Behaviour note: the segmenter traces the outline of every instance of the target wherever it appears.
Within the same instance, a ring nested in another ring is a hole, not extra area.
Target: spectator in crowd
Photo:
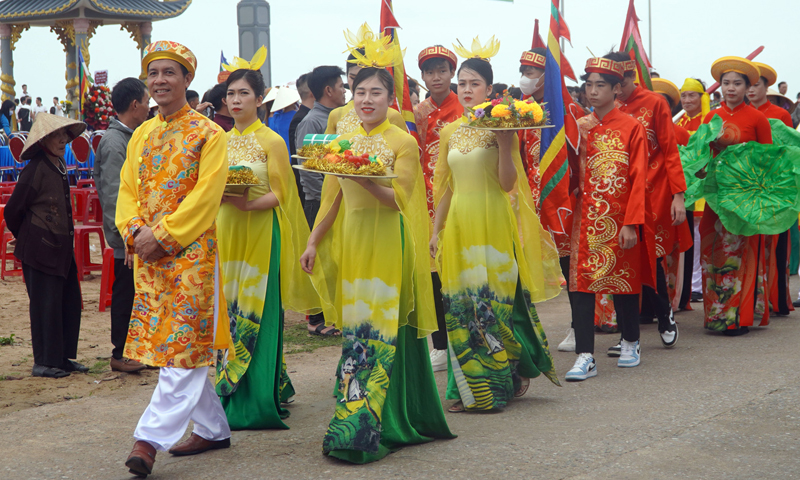
[[[778,83],[778,89],[781,95],[786,95],[786,94],[788,90],[788,86],[787,82],[783,81]]]
[[[63,109],[63,108],[60,103],[58,97],[53,97],[53,107],[51,107],[51,113],[57,116],[64,116]]]
[[[31,129],[33,121],[31,108],[30,105],[31,101],[29,97],[23,97],[21,100],[21,105],[17,111],[17,119],[18,117],[20,131],[29,132]]]
[[[497,83],[492,85],[492,90],[490,96],[491,99],[494,99],[502,97],[504,92],[508,89],[508,85],[501,83]]]
[[[112,288],[111,317],[111,340],[113,347],[110,365],[113,371],[135,372],[147,368],[139,362],[122,356],[128,332],[135,292],[133,267],[134,261],[133,254],[127,253],[123,240],[115,223],[116,206],[120,182],[120,172],[125,161],[128,143],[135,129],[147,119],[149,112],[149,96],[143,83],[138,78],[125,78],[115,85],[111,94],[111,100],[118,117],[111,120],[108,127],[99,144],[96,154],[93,174],[103,213],[103,227],[107,243],[114,251],[114,280]]]
[[[208,94],[208,100],[211,104],[214,110],[213,121],[223,128],[227,132],[233,128],[234,122],[233,118],[230,115],[226,104],[227,88],[226,83],[221,83],[214,86]]]
[[[73,248],[74,230],[67,172],[64,157],[67,144],[82,133],[86,127],[85,123],[43,113],[29,134],[20,158],[31,162],[22,170],[17,184],[4,210],[6,224],[17,239],[14,255],[22,262],[24,278],[30,302],[31,338],[34,360],[32,375],[37,377],[62,378],[74,371],[87,372],[88,368],[72,360],[77,357],[81,317],[81,296]]]
[[[412,78],[408,78],[408,83],[410,94],[410,98],[412,106],[412,109],[416,107],[420,102],[419,94],[420,92],[420,88],[418,82]]]
[[[794,128],[797,128],[800,124],[800,107],[800,93],[799,91],[796,97],[796,101],[794,110],[792,113],[792,119]]]
[[[300,105],[289,126],[289,152],[291,156],[296,155],[297,144],[296,139],[296,130],[300,123],[306,116],[314,106],[314,97],[308,86],[308,78],[311,73],[307,73],[300,76],[295,82],[298,93],[301,99]],[[293,169],[299,196],[302,204],[304,205],[305,199],[300,180],[300,171]],[[297,159],[289,157],[292,165],[297,164]]]
[[[41,97],[37,97],[36,99],[36,103],[32,110],[32,120],[35,121],[36,115],[39,113],[43,113],[47,112],[47,107],[44,106],[42,102],[42,98]]]
[[[346,102],[344,84],[341,76],[346,73],[338,66],[319,66],[312,71],[308,78],[308,86],[315,99],[314,106],[300,123],[297,128],[295,142],[297,146],[301,146],[306,134],[322,134],[326,132],[328,117],[333,109],[344,106]],[[324,174],[301,172],[301,181],[305,197],[304,210],[309,227],[313,228],[316,217],[320,207],[321,197],[321,191]],[[309,315],[308,333],[328,336],[340,334],[339,330],[332,326],[325,327],[323,314]]]
[[[283,138],[288,151],[290,147],[289,142],[289,129],[293,118],[297,110],[300,97],[296,89],[290,86],[278,87],[278,92],[273,102],[271,109],[272,114],[269,118],[268,123],[268,127]]]
[[[191,108],[196,110],[200,102],[199,93],[193,90],[186,90],[186,98],[187,102]]]
[[[0,107],[0,127],[7,136],[11,134],[12,130],[11,126],[12,124],[12,116],[14,108],[14,102],[10,100],[5,100]]]

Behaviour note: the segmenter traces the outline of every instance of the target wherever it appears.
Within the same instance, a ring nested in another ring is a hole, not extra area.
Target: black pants
[[[700,248],[700,245],[696,246],[693,244],[684,254],[684,269],[682,281],[682,291],[679,303],[680,308],[684,308],[691,302],[692,284],[692,279],[694,268],[694,251],[695,247]],[[687,210],[687,223],[693,239],[694,239],[694,217],[693,212]]]
[[[114,259],[114,273],[115,277],[112,289],[111,314],[111,341],[113,346],[112,357],[116,359],[121,359],[127,338],[135,292],[134,277],[133,269],[125,265],[123,259]]]
[[[569,286],[570,272],[570,256],[566,256],[559,259],[562,274],[567,282],[568,287]],[[575,297],[574,292],[570,292],[568,288],[568,296],[571,308],[574,312],[575,304]],[[575,328],[573,323],[570,328]]]
[[[76,359],[81,319],[81,298],[80,287],[77,276],[77,268],[73,257],[67,278],[45,273],[26,264],[22,264],[23,272],[30,303],[31,334],[35,364],[51,367],[61,367],[66,359]]]
[[[317,215],[319,212],[321,204],[320,200],[312,200],[306,199],[303,207],[305,216],[311,230],[313,230],[314,225]],[[321,312],[320,314],[309,315],[309,325],[316,327],[320,325],[324,325],[324,316]]]
[[[656,264],[657,269],[656,271],[657,291],[646,285],[642,285],[642,316],[649,316],[650,319],[654,315],[658,320],[659,333],[667,330],[670,324],[671,306],[667,287],[665,271],[663,268],[663,257],[658,257]],[[650,310],[645,310],[647,305]]]
[[[572,323],[575,330],[576,346],[575,353],[594,353],[594,336],[595,294],[583,292],[572,292],[571,298],[575,298],[572,304]],[[623,333],[623,338],[627,341],[634,342],[639,340],[639,294],[615,294],[613,297],[618,323]]]
[[[788,300],[790,295],[787,292],[788,284],[789,254],[788,256],[789,231],[782,233],[778,236],[776,248],[776,268],[778,291],[778,304],[771,307],[776,311],[780,314],[787,315],[790,313]]]
[[[434,350],[446,350],[448,343],[447,329],[445,315],[443,300],[441,289],[442,287],[440,278],[438,272],[432,272],[432,277],[435,309],[437,318],[438,330],[431,335]]]

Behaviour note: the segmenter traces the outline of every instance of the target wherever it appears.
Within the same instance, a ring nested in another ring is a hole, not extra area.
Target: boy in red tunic
[[[764,235],[745,236],[735,235],[727,231],[716,213],[706,205],[700,226],[703,272],[705,327],[729,324],[724,333],[733,337],[748,333],[756,318],[761,318],[760,326],[769,324],[769,313],[766,307],[765,289],[766,275],[764,264]],[[708,123],[717,114],[723,119],[723,128],[720,138],[711,144],[713,155],[717,154],[730,145],[754,141],[767,144],[772,144],[771,127],[766,117],[760,112],[744,102],[745,91],[759,79],[760,71],[751,61],[738,57],[723,57],[712,64],[712,75],[721,85],[723,100],[719,107],[705,115],[704,123]]]
[[[674,347],[678,339],[678,329],[673,317],[662,260],[666,254],[685,252],[692,244],[692,237],[687,223],[683,192],[687,190],[677,145],[669,106],[662,96],[635,84],[636,73],[635,64],[625,52],[613,52],[604,57],[622,64],[625,71],[620,94],[617,98],[617,106],[621,112],[629,114],[640,122],[646,130],[649,159],[647,171],[647,188],[654,216],[657,264],[657,292],[647,287],[643,290],[642,310],[654,312],[658,320],[658,328],[663,345],[668,348]],[[645,321],[652,321],[652,312],[644,315]],[[609,354],[616,357],[617,348],[613,346]]]
[[[450,88],[451,82],[455,74],[457,63],[455,54],[443,46],[436,45],[422,50],[418,57],[418,64],[421,71],[421,77],[430,93],[430,97],[424,100],[414,109],[415,121],[422,151],[420,158],[425,181],[428,212],[432,223],[435,213],[432,189],[432,179],[439,153],[440,131],[448,124],[460,118],[465,112],[459,101],[458,97]],[[437,272],[433,271],[434,297],[439,329],[432,334],[433,349],[430,354],[433,371],[447,370],[447,332],[441,293],[441,283]],[[432,263],[432,270],[436,267]]]
[[[572,369],[565,374],[568,381],[579,381],[597,375],[597,369],[594,357],[594,307],[596,294],[613,294],[623,335],[618,367],[634,367],[640,364],[638,305],[642,284],[654,285],[655,259],[654,255],[651,211],[646,193],[647,139],[644,127],[633,118],[620,112],[615,106],[615,96],[621,93],[622,65],[608,58],[592,58],[587,61],[585,75],[581,77],[586,83],[587,96],[595,112],[579,120],[582,138],[580,155],[570,155],[570,162],[577,181],[578,197],[574,214],[569,289],[576,297],[572,312],[572,323],[575,330],[577,359]]]
[[[769,293],[770,310],[777,316],[786,316],[794,309],[788,287],[789,283],[789,231],[776,235],[765,236],[765,259],[767,267],[767,281]],[[769,119],[778,119],[790,128],[793,128],[793,122],[788,111],[771,103],[767,98],[768,88],[777,81],[777,73],[773,68],[763,63],[753,62],[760,70],[760,79],[747,89],[747,95],[751,105],[762,113]]]

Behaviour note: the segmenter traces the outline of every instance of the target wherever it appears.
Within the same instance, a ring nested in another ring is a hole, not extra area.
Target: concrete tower
[[[271,56],[269,27],[270,23],[270,9],[267,0],[241,0],[237,6],[237,21],[239,29],[239,57],[247,60],[251,59],[257,49],[265,45],[268,51],[267,59],[261,70],[267,88],[271,86]]]

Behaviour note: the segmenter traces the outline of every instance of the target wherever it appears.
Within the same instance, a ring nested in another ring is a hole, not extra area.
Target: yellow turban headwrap
[[[681,89],[681,93],[686,92],[696,92],[701,94],[701,108],[702,120],[710,111],[710,97],[703,87],[701,82],[693,78],[686,78],[684,83]]]

